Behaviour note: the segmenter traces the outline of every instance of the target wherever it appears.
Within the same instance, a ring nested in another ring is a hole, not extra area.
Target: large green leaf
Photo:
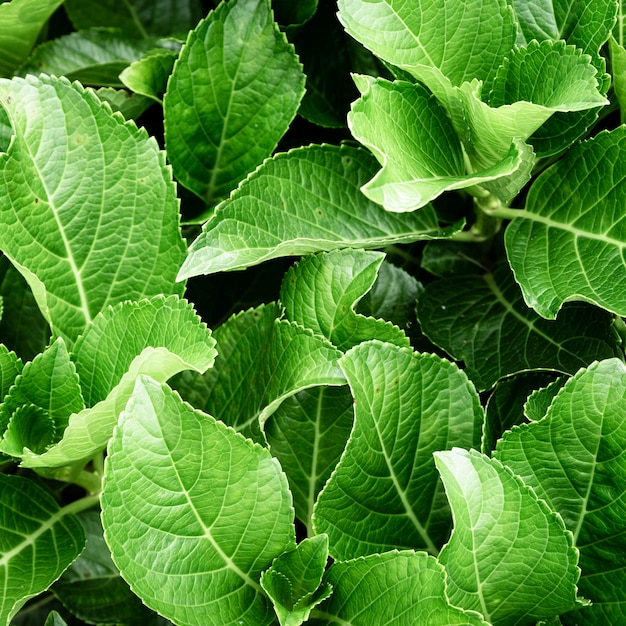
[[[212,206],[229,194],[245,176],[271,154],[294,117],[303,94],[305,78],[293,48],[273,20],[269,0],[233,0],[224,2],[190,33],[173,70],[164,99],[165,135],[167,153],[177,179]]]
[[[137,302],[129,301],[107,309],[96,318],[77,342],[73,356],[87,408],[70,416],[69,423],[60,442],[39,456],[25,452],[21,464],[28,467],[58,467],[88,459],[106,446],[119,415],[125,406],[140,375],[148,375],[162,383],[178,373],[189,368],[201,373],[212,365],[216,354],[215,341],[190,305],[174,296],[167,297],[159,296]]]
[[[393,215],[363,196],[359,189],[376,172],[376,162],[367,151],[349,146],[314,145],[279,154],[268,160],[238,188],[228,200],[217,207],[214,217],[207,222],[202,232],[190,247],[188,257],[180,271],[180,278],[234,269],[242,269],[272,258],[301,255],[344,247],[378,248],[391,243],[402,243],[447,236],[459,228],[440,229],[434,209],[426,207],[415,215]]]
[[[384,625],[389,626],[404,626],[408,624],[427,624],[431,626],[446,626],[459,624],[465,626],[487,626],[476,612],[463,610],[450,605],[446,597],[444,571],[436,559],[424,553],[405,551],[394,551],[343,562],[333,563],[324,579],[334,587],[333,595],[315,611],[309,623],[313,626],[325,626],[329,624],[342,624],[356,626]]]
[[[582,575],[579,586],[582,594],[594,603],[570,616],[565,623],[580,624],[621,623],[626,617],[626,521],[626,490],[622,479],[626,466],[626,429],[623,418],[626,408],[626,366],[615,358],[592,364],[569,380],[554,399],[543,419],[517,428],[504,435],[494,454],[515,472],[560,514],[573,534],[580,556]]]
[[[293,510],[285,476],[269,452],[207,415],[195,411],[167,387],[141,376],[120,420],[108,450],[102,499],[105,536],[115,562],[135,593],[150,607],[180,625],[219,626],[241,622],[264,626],[274,622],[273,610],[259,584],[261,572],[270,566],[273,559],[294,546]]]
[[[574,147],[559,161],[539,177],[530,189],[525,210],[509,212],[513,220],[505,232],[506,249],[516,280],[520,284],[526,303],[544,317],[553,320],[563,303],[570,300],[588,301],[620,315],[626,315],[626,263],[623,256],[626,243],[626,223],[622,209],[626,195],[626,127],[620,127],[610,132],[602,132],[592,139]]]
[[[34,45],[41,30],[54,11],[62,4],[64,0],[11,0],[0,5],[0,76],[10,76],[25,61]]]
[[[448,535],[452,522],[432,456],[432,452],[457,445],[478,446],[484,415],[474,387],[456,366],[433,355],[419,354],[407,349],[372,340],[354,348],[339,360],[355,399],[355,420],[353,430],[341,460],[318,499],[313,516],[314,530],[329,534],[331,556],[337,560],[384,551],[400,546],[427,550],[435,555]]]
[[[0,595],[0,625],[7,626],[12,618],[27,600],[46,590],[80,554],[85,544],[85,537],[81,523],[67,508],[61,509],[51,495],[32,480],[22,477],[0,474],[0,526],[2,530],[2,540],[0,544],[0,584],[3,591]]]
[[[156,141],[134,125],[109,112],[94,94],[64,79],[31,76],[26,79],[0,80],[0,103],[8,113],[15,136],[8,153],[0,155],[0,247],[27,280],[40,308],[56,335],[63,337],[70,346],[99,311],[120,301],[183,291],[183,285],[174,283],[185,249],[178,223],[178,204],[172,180]]]
[[[384,257],[380,252],[345,249],[306,257],[286,273],[281,289],[280,300],[285,310],[285,317],[325,337],[343,352],[361,342],[373,338],[403,346],[409,346],[409,340],[402,331],[391,323],[358,314],[354,310],[357,303],[373,285]]]
[[[276,409],[284,399],[306,388],[323,385],[343,385],[346,381],[336,361],[342,354],[325,339],[294,323],[277,319],[280,315],[279,307],[273,303],[245,311],[232,317],[215,331],[218,355],[214,366],[203,375],[189,373],[180,380],[177,386],[184,398],[195,406],[249,436],[259,438],[264,422]]]
[[[435,452],[435,462],[443,480],[454,518],[454,529],[450,540],[440,553],[439,559],[446,569],[448,597],[453,604],[481,612],[485,619],[495,625],[533,624],[576,607],[576,586],[580,573],[577,566],[578,554],[572,543],[572,535],[565,527],[562,520],[516,476],[499,462],[478,453],[457,448],[450,451]]]
[[[612,315],[585,304],[570,304],[563,308],[556,320],[544,320],[526,306],[519,289],[512,277],[507,265],[498,265],[491,274],[450,277],[429,283],[419,297],[417,312],[422,330],[432,341],[454,357],[465,362],[468,375],[480,390],[490,389],[498,379],[526,370],[541,369],[571,374],[594,360],[616,356],[621,352],[619,339],[612,330]]]

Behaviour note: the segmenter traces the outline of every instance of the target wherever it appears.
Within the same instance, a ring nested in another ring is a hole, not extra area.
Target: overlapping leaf
[[[277,462],[266,451],[211,417],[195,411],[168,388],[142,376],[138,381],[126,411],[122,414],[109,448],[102,499],[105,536],[116,564],[135,592],[147,605],[178,624],[204,626],[243,622],[263,626],[274,622],[273,610],[259,584],[260,573],[270,566],[273,559],[294,546],[293,510],[286,480]]]
[[[224,2],[191,32],[175,65],[164,99],[165,135],[167,153],[177,179],[212,206],[229,194],[245,176],[271,154],[295,115],[304,91],[304,76],[294,51],[273,20],[269,0],[234,0]]]
[[[217,207],[214,217],[205,224],[203,231],[190,247],[188,256],[180,272],[180,278],[248,267],[273,258],[299,255],[345,247],[379,248],[391,243],[403,243],[448,236],[457,230],[461,225],[441,229],[433,208],[425,207],[417,215],[393,215],[366,198],[359,190],[376,172],[376,162],[367,151],[348,146],[314,145],[279,154],[268,160],[238,188],[227,201]]]
[[[182,260],[185,247],[178,224],[178,205],[172,180],[156,141],[131,123],[125,123],[120,115],[111,115],[95,95],[63,79],[31,77],[0,82],[0,103],[8,113],[15,137],[8,153],[0,155],[0,248],[27,279],[40,308],[56,335],[62,336],[70,346],[91,320],[107,306],[128,299],[138,299],[162,293],[180,293],[184,285],[175,283],[175,275]]]
[[[331,556],[336,559],[345,559],[401,547],[424,549],[436,554],[448,535],[450,528],[450,515],[432,458],[433,451],[459,445],[470,447],[478,445],[483,415],[475,389],[456,366],[433,355],[415,353],[411,350],[371,340],[354,347],[340,361],[355,400],[355,417],[354,428],[340,462],[318,499],[313,518],[314,530],[329,534]]]
[[[619,623],[626,615],[626,562],[624,550],[626,496],[622,479],[625,465],[626,433],[623,417],[626,406],[626,366],[615,358],[592,364],[569,380],[551,403],[544,418],[506,433],[495,452],[497,457],[519,475],[562,516],[567,527],[571,530],[580,553],[581,578],[579,586],[582,594],[594,603],[572,615],[565,622],[582,624]]]
[[[492,624],[529,624],[558,615],[577,606],[576,586],[581,571],[577,568],[578,553],[572,544],[572,536],[558,516],[508,469],[498,462],[473,451],[455,449],[451,451],[435,452],[435,462],[443,480],[454,518],[454,529],[450,540],[438,555],[447,572],[447,594],[453,604],[478,611]]]
[[[121,72],[119,78],[126,87],[137,94],[143,95],[160,102],[166,89],[166,85],[173,68],[174,63],[178,56],[178,51],[157,48],[131,64]]]

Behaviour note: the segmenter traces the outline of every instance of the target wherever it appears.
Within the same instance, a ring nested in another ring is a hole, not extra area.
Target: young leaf
[[[457,449],[435,452],[435,462],[442,478],[454,517],[454,529],[448,543],[441,551],[439,558],[447,572],[447,594],[453,604],[478,611],[492,624],[528,624],[560,614],[577,606],[576,586],[581,571],[577,568],[578,552],[573,546],[571,533],[566,530],[562,520],[516,476],[499,462],[472,451]]]
[[[68,508],[61,509],[50,494],[30,479],[0,474],[0,526],[3,530],[0,551],[0,582],[3,592],[0,596],[0,625],[7,626],[12,618],[27,600],[46,590],[78,556],[84,547],[85,541],[82,525]]]
[[[118,418],[132,392],[136,380],[142,373],[163,382],[181,371],[191,369],[202,372],[212,365],[216,354],[214,340],[191,306],[175,296],[158,296],[149,300],[122,303],[103,312],[94,320],[77,342],[73,356],[87,408],[71,415],[68,426],[60,442],[41,455],[33,455],[26,451],[22,457],[22,465],[28,467],[57,467],[89,458],[106,446]]]
[[[178,223],[178,206],[172,181],[156,142],[132,123],[125,123],[120,115],[111,115],[94,94],[64,79],[30,76],[26,79],[0,80],[0,103],[8,113],[15,136],[8,153],[0,155],[0,169],[3,173],[0,191],[0,247],[27,280],[43,313],[57,336],[62,336],[70,346],[98,312],[110,305],[128,299],[139,299],[162,293],[180,293],[184,286],[174,282],[185,249]]]
[[[370,626],[377,624],[392,626],[403,626],[407,624],[426,624],[433,626],[461,625],[466,626],[488,626],[475,611],[466,611],[450,605],[446,596],[444,571],[435,558],[424,553],[405,551],[393,551],[344,562],[337,562],[330,567],[325,580],[333,586],[333,595],[314,612],[312,618],[308,623],[312,626],[323,626],[331,623],[348,624],[355,626]]]
[[[468,375],[480,390],[490,389],[497,380],[509,375],[532,369],[542,369],[571,374],[596,359],[608,358],[620,354],[619,341],[612,331],[612,317],[607,313],[585,304],[571,304],[563,308],[556,321],[544,320],[526,307],[519,289],[506,265],[498,265],[491,274],[445,278],[428,284],[419,297],[417,311],[422,330],[432,341],[454,357],[465,362]]]
[[[456,366],[433,355],[417,354],[411,350],[371,340],[356,346],[339,360],[355,399],[355,420],[353,430],[341,460],[318,499],[313,516],[314,530],[329,534],[331,556],[337,560],[388,550],[398,546],[425,549],[436,555],[450,530],[450,515],[432,458],[432,452],[456,445],[478,446],[484,414],[473,386]]]
[[[16,69],[25,61],[34,45],[40,32],[47,21],[58,7],[63,4],[63,0],[11,0],[0,5],[0,76],[11,76]]]
[[[235,191],[230,198],[216,209],[214,217],[205,224],[203,231],[190,247],[188,256],[178,276],[182,279],[192,276],[248,267],[273,258],[299,255],[345,247],[379,248],[391,243],[403,243],[448,236],[458,229],[459,224],[444,230],[440,228],[434,210],[427,206],[416,215],[393,215],[364,197],[359,188],[376,173],[376,162],[367,151],[349,146],[313,145],[279,154],[268,160]]]
[[[509,260],[517,281],[521,286],[525,301],[543,317],[553,320],[563,303],[570,300],[581,300],[593,303],[619,315],[626,315],[626,266],[622,252],[626,244],[626,231],[621,208],[626,194],[626,161],[623,157],[626,150],[626,128],[620,127],[610,132],[602,132],[592,139],[574,147],[559,161],[539,177],[530,189],[525,210],[510,213],[514,218],[505,232],[505,242]],[[612,268],[609,274],[605,268]]]
[[[212,206],[227,196],[245,176],[271,154],[294,117],[303,94],[305,77],[292,47],[273,20],[269,0],[233,0],[224,2],[191,32],[174,67],[164,99],[165,135],[167,153],[177,179]]]
[[[573,624],[619,623],[626,615],[626,596],[623,590],[626,583],[625,532],[624,512],[626,495],[621,477],[625,466],[626,430],[623,417],[626,406],[626,366],[615,358],[593,364],[569,380],[553,400],[544,418],[506,433],[494,454],[515,472],[557,511],[561,514],[567,527],[572,531],[580,556],[582,575],[579,585],[581,593],[594,604],[571,615]]]
[[[409,340],[399,328],[387,322],[358,314],[353,309],[366,292],[372,287],[384,258],[382,253],[346,249],[306,257],[286,273],[281,289],[280,300],[285,309],[285,317],[325,337],[339,349],[344,352],[359,343],[374,337],[380,340],[402,346],[409,346]]]
[[[284,399],[303,389],[321,385],[341,385],[346,383],[337,360],[342,354],[326,340],[294,323],[277,319],[280,313],[277,305],[269,304],[252,309],[232,317],[214,332],[219,356],[214,366],[202,376],[187,375],[178,387],[184,398],[196,407],[212,415],[241,432],[256,439],[260,437],[259,429]]]
[[[258,582],[261,574],[279,554],[294,547],[293,510],[286,480],[278,464],[266,450],[239,435],[211,417],[195,411],[168,388],[146,377],[140,377],[108,449],[102,498],[102,516],[106,539],[115,562],[135,593],[150,607],[178,624],[204,626],[243,622],[261,626],[271,624],[274,618],[272,609]]]
[[[261,574],[260,584],[272,601],[281,626],[298,626],[307,620],[313,608],[332,594],[332,588],[327,582],[320,588],[328,557],[328,538],[324,535],[318,535],[298,543],[296,548],[281,555],[274,560],[271,567]]]
[[[161,102],[170,75],[175,62],[178,57],[178,51],[157,48],[131,64],[121,72],[119,76],[120,80],[127,88],[136,93]]]
[[[307,527],[309,536],[313,535],[311,519],[318,494],[326,483],[339,460],[351,431],[354,417],[352,396],[347,386],[336,387],[324,386],[304,390],[285,399],[265,424],[264,432],[272,453],[279,461],[288,478],[294,501],[296,515]]]

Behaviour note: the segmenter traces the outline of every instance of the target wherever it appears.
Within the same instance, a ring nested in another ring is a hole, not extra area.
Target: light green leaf
[[[419,297],[417,311],[422,330],[429,339],[454,357],[465,362],[468,375],[481,391],[491,388],[496,381],[506,376],[528,370],[541,369],[571,374],[594,360],[616,356],[621,353],[619,340],[612,331],[612,315],[585,304],[571,304],[564,307],[555,321],[544,320],[526,306],[506,264],[500,264],[490,274],[450,277],[429,283]]]
[[[121,3],[117,0],[65,0],[64,7],[74,26],[78,30],[101,26],[120,28],[130,35],[137,37],[146,37],[150,34],[163,35],[169,35],[179,32],[185,32],[194,27],[202,15],[202,4],[200,0],[125,0]]]
[[[431,626],[461,625],[466,626],[488,626],[476,612],[463,610],[450,605],[446,597],[443,569],[436,559],[424,553],[405,551],[393,551],[348,561],[335,563],[331,566],[325,579],[334,587],[333,595],[313,613],[313,617],[308,623],[312,626],[324,626],[335,623],[356,626],[371,626],[375,624],[390,626],[404,626],[408,624],[427,624]]]
[[[512,220],[505,233],[507,254],[516,279],[521,286],[525,301],[543,317],[553,320],[563,303],[572,300],[587,301],[620,315],[626,315],[626,264],[623,257],[626,244],[626,223],[623,218],[622,206],[626,192],[626,159],[626,127],[620,127],[610,132],[602,132],[592,139],[574,147],[559,161],[536,180],[529,192],[525,211],[511,211]]]
[[[122,71],[119,77],[121,81],[127,88],[136,93],[160,102],[166,89],[166,85],[178,54],[177,50],[155,49],[140,59],[132,63]]]
[[[364,150],[348,146],[332,146],[322,145],[302,148],[279,154],[268,160],[237,189],[230,198],[219,206],[189,250],[189,255],[180,271],[180,278],[248,267],[273,258],[299,255],[345,247],[379,248],[391,243],[403,243],[448,236],[461,226],[440,229],[434,209],[426,207],[416,215],[393,215],[364,197],[359,189],[376,172],[376,161]]]
[[[8,113],[16,137],[7,154],[0,154],[0,247],[27,280],[42,312],[57,336],[62,336],[70,346],[99,311],[120,301],[181,292],[184,285],[175,283],[175,276],[185,251],[178,223],[178,204],[172,180],[156,141],[129,121],[125,123],[119,114],[113,116],[94,94],[67,80],[43,77],[0,81],[0,103]]]
[[[61,509],[51,495],[32,480],[22,477],[0,474],[0,525],[3,529],[0,550],[0,582],[3,592],[0,596],[0,624],[7,626],[12,618],[27,600],[46,590],[78,556],[84,547],[85,539],[81,524],[68,508]]]
[[[323,385],[343,385],[346,381],[336,361],[342,354],[325,339],[294,323],[277,319],[281,312],[276,304],[268,304],[234,315],[214,332],[219,355],[214,366],[202,376],[190,374],[184,376],[177,386],[184,398],[196,407],[212,415],[241,432],[256,439],[266,420],[286,398],[306,388]]]
[[[147,97],[134,93],[129,93],[126,89],[103,88],[96,89],[95,93],[101,101],[108,103],[113,112],[120,112],[126,120],[136,119],[153,104],[153,100]]]
[[[55,440],[57,432],[53,418],[42,408],[32,404],[25,404],[18,407],[12,413],[0,444],[0,451],[12,457],[20,457],[26,448],[36,454],[42,454]]]
[[[556,380],[545,387],[536,388],[534,392],[529,395],[524,407],[524,412],[528,420],[533,421],[537,421],[545,416],[551,403],[568,379],[567,377],[560,377]]]
[[[66,76],[70,80],[77,80],[86,85],[120,87],[124,84],[119,79],[119,73],[132,62],[140,58],[159,44],[157,38],[145,39],[133,39],[119,30],[103,28],[93,28],[86,31],[76,32],[48,41],[37,47],[26,63],[19,70],[19,76],[42,73]]]
[[[324,386],[307,389],[286,398],[266,422],[264,432],[272,453],[279,461],[288,478],[298,519],[307,526],[309,536],[313,535],[311,520],[317,496],[326,483],[339,460],[351,431],[354,417],[352,396],[347,386],[337,387]]]
[[[59,614],[55,611],[51,611],[48,616],[43,626],[67,626],[67,624]]]
[[[202,198],[211,206],[226,197],[246,175],[271,154],[294,117],[303,94],[305,78],[293,48],[273,20],[269,0],[234,0],[221,4],[190,33],[175,65],[164,96],[165,140],[168,157],[178,181]]]
[[[125,406],[140,375],[148,375],[162,383],[183,370],[191,369],[201,372],[212,366],[216,353],[215,342],[191,306],[174,296],[167,297],[158,296],[150,300],[122,303],[106,310],[97,317],[77,342],[73,356],[87,408],[71,415],[68,426],[60,442],[41,455],[25,453],[22,458],[22,465],[28,467],[57,467],[87,459],[106,446],[119,415]]]
[[[0,76],[10,76],[26,60],[32,49],[43,26],[58,7],[63,4],[63,0],[11,0],[0,5]]]
[[[14,352],[9,350],[4,344],[0,344],[0,393],[2,402],[18,375],[22,372],[23,366],[22,361]],[[0,422],[0,430],[6,425]]]
[[[435,462],[442,478],[454,517],[454,529],[450,539],[438,557],[446,570],[447,594],[453,604],[480,611],[486,620],[496,625],[528,624],[560,614],[576,606],[576,586],[580,573],[577,566],[578,554],[572,543],[572,534],[566,530],[562,520],[517,477],[497,460],[487,458],[479,453],[456,448],[451,451],[434,452]]]
[[[424,549],[436,555],[448,535],[451,523],[450,514],[433,461],[432,453],[455,445],[478,446],[484,414],[474,387],[456,366],[434,355],[419,354],[407,349],[375,341],[359,344],[340,359],[355,401],[355,418],[354,427],[342,458],[318,499],[313,516],[314,531],[328,533],[330,542],[330,552],[335,560],[385,551],[399,546]]]
[[[298,626],[307,620],[313,608],[332,594],[332,587],[327,583],[320,587],[328,558],[328,536],[318,535],[301,541],[296,548],[281,555],[274,560],[271,567],[261,574],[260,584],[272,601],[281,626]]]
[[[354,309],[359,301],[373,285],[384,257],[380,252],[344,249],[306,257],[286,273],[281,289],[280,302],[284,306],[286,319],[299,324],[325,337],[343,352],[363,341],[374,338],[401,346],[409,346],[409,339],[399,328],[388,322],[357,314]]]
[[[419,209],[445,191],[478,185],[513,173],[521,167],[522,152],[516,147],[510,151],[511,140],[507,141],[506,149],[497,158],[485,163],[485,169],[467,175],[461,142],[445,110],[423,85],[399,81],[392,82],[357,75],[354,80],[363,95],[353,106],[348,118],[349,126],[355,138],[372,150],[383,167],[373,179],[361,188],[363,193],[373,201],[383,205],[387,210],[399,212]]]
[[[151,608],[180,625],[219,626],[240,621],[261,626],[272,624],[274,618],[272,609],[258,582],[261,574],[278,555],[295,546],[292,506],[286,479],[275,459],[268,452],[207,415],[195,411],[167,387],[141,376],[120,420],[108,450],[102,499],[102,516],[106,539],[115,562],[135,593]]]
[[[609,47],[611,63],[612,85],[618,102],[619,102],[621,118],[622,124],[626,118],[626,50],[623,45],[616,40],[612,35],[609,41]]]
[[[425,83],[436,94],[437,89],[429,75],[433,69],[455,87],[473,79],[490,82],[503,57],[512,49],[516,38],[516,26],[514,13],[505,0],[472,0],[461,3],[424,0],[408,3],[402,0],[340,0],[338,17],[348,32],[379,57],[401,68]]]
[[[626,366],[615,358],[593,364],[572,377],[553,399],[544,418],[506,433],[494,454],[515,472],[560,514],[571,531],[580,554],[581,579],[579,585],[582,595],[591,600],[593,604],[576,612],[565,622],[581,624],[620,623],[626,616],[626,596],[623,591],[626,583],[625,533],[626,492],[622,478],[625,466],[626,432],[623,418],[626,407]]]

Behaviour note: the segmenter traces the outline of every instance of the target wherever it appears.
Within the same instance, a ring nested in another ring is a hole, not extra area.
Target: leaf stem
[[[100,494],[96,495],[91,495],[77,500],[61,508],[59,512],[59,517],[61,517],[70,514],[74,515],[94,507],[100,502]]]
[[[83,470],[74,478],[72,482],[77,485],[84,488],[89,494],[99,497],[102,485],[102,474],[99,472],[91,472]]]

